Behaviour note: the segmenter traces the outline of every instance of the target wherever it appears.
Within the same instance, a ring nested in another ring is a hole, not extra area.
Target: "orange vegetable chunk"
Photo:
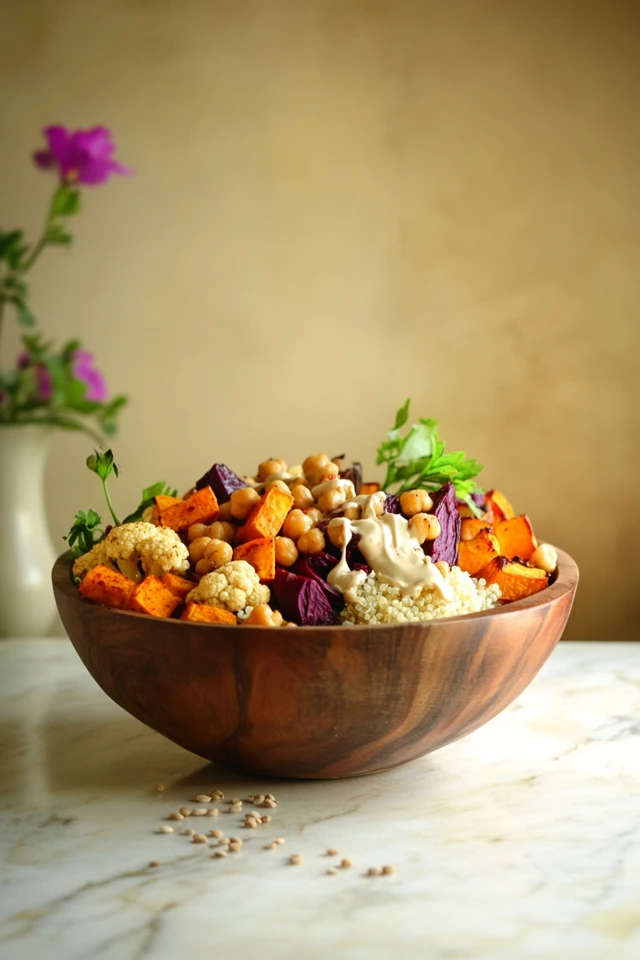
[[[275,538],[279,532],[286,517],[293,505],[294,499],[291,494],[277,487],[272,487],[262,497],[260,501],[252,511],[244,525],[237,530],[237,539],[244,542],[260,538]]]
[[[483,518],[465,517],[461,521],[461,540],[466,541],[474,539],[483,529],[491,530],[491,521]]]
[[[375,482],[370,482],[368,483],[361,483],[358,491],[358,495],[370,495],[379,491],[380,489],[380,484]]]
[[[486,492],[485,499],[485,508],[491,508],[494,526],[506,519],[510,519],[515,516],[515,512],[511,503],[501,491],[493,489]]]
[[[162,584],[175,595],[184,600],[189,592],[195,588],[195,583],[175,574],[165,574],[160,578]]]
[[[275,557],[275,538],[256,538],[236,547],[233,554],[233,560],[245,560],[255,569],[261,581],[266,582],[272,581],[275,577],[276,562]]]
[[[170,507],[183,502],[182,498],[165,495],[159,495],[154,498],[159,515],[161,514]]]
[[[528,561],[537,547],[537,542],[531,522],[527,516],[522,514],[494,525],[493,531],[500,544],[499,553],[511,560],[515,557]]]
[[[218,503],[211,487],[204,487],[193,494],[185,500],[168,507],[159,514],[159,521],[161,526],[169,527],[177,532],[185,530],[191,525],[197,523],[209,524],[215,520],[219,511]]]
[[[100,604],[115,608],[123,609],[127,607],[131,596],[135,588],[135,583],[120,573],[104,565],[100,564],[90,570],[83,579],[78,588],[80,594],[84,597]]]
[[[128,609],[155,617],[170,617],[182,600],[164,586],[159,578],[153,575],[149,575],[140,583],[136,585],[129,602]]]
[[[497,583],[500,587],[503,601],[515,601],[534,594],[544,589],[548,584],[548,574],[541,569],[530,567],[525,564],[511,561],[505,557],[501,556],[495,558],[477,573],[478,578],[484,578],[487,584]]]
[[[190,602],[185,607],[179,619],[193,622],[212,623],[220,623],[233,624],[237,623],[237,617],[232,613],[224,609],[206,604],[202,604]]]
[[[496,537],[485,528],[480,531],[474,539],[465,541],[461,540],[458,546],[458,566],[471,576],[476,577],[479,571],[494,559],[500,555],[499,543]]]

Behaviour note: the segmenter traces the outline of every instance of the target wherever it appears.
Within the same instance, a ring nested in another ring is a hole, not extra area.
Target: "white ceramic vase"
[[[47,426],[23,425],[0,425],[0,637],[44,636],[49,633],[55,621],[55,605],[51,583],[51,571],[55,556],[47,524],[44,502],[44,467],[52,430]]]

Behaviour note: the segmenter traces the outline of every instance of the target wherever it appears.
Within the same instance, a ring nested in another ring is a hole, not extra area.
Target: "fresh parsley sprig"
[[[473,478],[479,474],[483,467],[476,461],[467,457],[464,451],[445,453],[445,445],[438,437],[438,424],[437,420],[420,418],[402,437],[402,431],[409,419],[410,398],[397,412],[394,426],[377,450],[376,464],[386,464],[386,475],[382,485],[384,490],[388,491],[397,484],[396,493],[417,488],[436,490],[449,481],[453,483],[458,497],[468,503],[476,511],[470,495],[477,486]]]
[[[140,521],[145,510],[154,504],[154,497],[163,495],[174,497],[177,495],[177,489],[169,487],[164,481],[160,481],[144,489],[142,493],[141,502],[134,512],[127,516],[123,522],[126,523]]]
[[[87,512],[81,511],[77,513],[68,535],[63,538],[67,541],[74,557],[79,557],[90,551],[93,547],[104,538],[105,532],[102,526],[102,519],[96,511],[90,508]]]
[[[98,475],[101,480],[106,501],[115,526],[119,526],[120,522],[115,513],[111,500],[107,485],[107,479],[113,473],[117,478],[119,475],[119,465],[115,462],[113,453],[111,449],[103,452],[96,449],[93,454],[88,457],[86,461],[87,467]]]

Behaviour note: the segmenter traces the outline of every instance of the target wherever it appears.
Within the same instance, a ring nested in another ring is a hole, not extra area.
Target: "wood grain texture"
[[[291,778],[335,778],[376,772],[412,760],[468,734],[505,708],[533,679],[562,635],[577,587],[578,569],[569,555],[559,552],[559,573],[554,583],[542,593],[493,611],[418,624],[384,626],[279,628],[241,627],[152,618],[99,606],[83,599],[70,581],[68,555],[59,558],[53,569],[53,585],[60,615],[73,645],[93,678],[115,702],[146,724],[192,752],[243,773]]]

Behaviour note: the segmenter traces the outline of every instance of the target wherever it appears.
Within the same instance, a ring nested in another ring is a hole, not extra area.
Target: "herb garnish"
[[[474,479],[483,467],[475,460],[467,458],[464,451],[445,453],[445,445],[438,437],[438,420],[421,418],[417,423],[412,425],[404,437],[400,434],[409,418],[410,398],[397,412],[394,427],[387,434],[388,439],[382,442],[377,451],[376,464],[386,464],[387,473],[381,487],[386,491],[398,483],[397,494],[417,487],[435,491],[449,481],[453,483],[458,498],[465,501],[477,514],[477,508],[470,496],[476,487]]]

